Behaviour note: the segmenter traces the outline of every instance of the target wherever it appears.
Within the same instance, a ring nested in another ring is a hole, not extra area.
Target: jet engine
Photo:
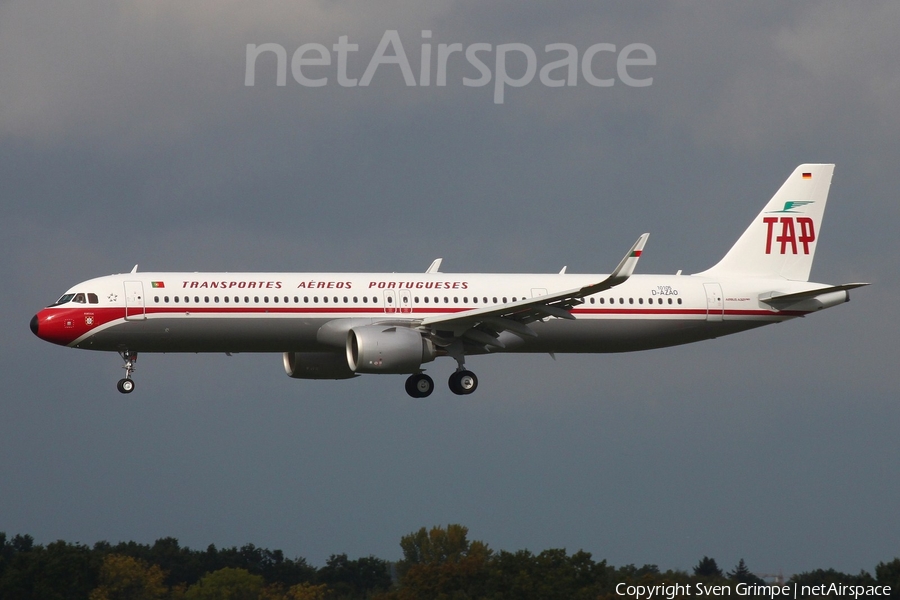
[[[284,352],[283,357],[284,367],[288,377],[300,379],[344,379],[356,377],[355,373],[348,368],[347,360],[344,354],[335,352]]]
[[[434,344],[416,331],[407,327],[370,325],[353,328],[348,333],[346,347],[346,359],[350,370],[356,373],[385,373],[406,374],[418,372],[422,363],[433,361],[436,355]]]

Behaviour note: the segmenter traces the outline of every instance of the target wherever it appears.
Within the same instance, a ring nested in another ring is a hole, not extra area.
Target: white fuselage
[[[450,315],[545,295],[594,283],[605,275],[553,274],[505,274],[231,273],[130,273],[93,279],[72,287],[65,295],[86,300],[46,308],[37,315],[40,337],[60,344],[84,349],[150,352],[292,352],[342,350],[346,328],[335,335],[321,328],[334,320],[354,326],[376,323],[412,322],[437,315]],[[490,351],[527,352],[624,352],[676,345],[724,335],[799,316],[820,307],[778,311],[760,301],[761,293],[791,293],[822,287],[813,283],[763,279],[719,280],[687,275],[634,275],[622,285],[588,297],[571,311],[573,320],[550,318],[532,325],[537,337],[518,336],[508,331],[499,335],[504,347]]]

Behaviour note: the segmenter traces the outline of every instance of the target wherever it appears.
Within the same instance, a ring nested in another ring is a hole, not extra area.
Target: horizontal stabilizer
[[[868,283],[850,283],[840,285],[814,289],[796,293],[771,295],[760,297],[760,301],[779,310],[790,308],[806,310],[816,310],[849,301],[849,290],[869,285]]]

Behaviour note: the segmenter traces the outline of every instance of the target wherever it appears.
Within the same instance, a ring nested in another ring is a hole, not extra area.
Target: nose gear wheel
[[[132,392],[135,387],[135,383],[132,377],[135,368],[134,364],[137,360],[138,355],[137,352],[126,351],[120,351],[119,353],[125,363],[123,367],[126,372],[125,377],[117,382],[117,388],[120,393],[127,394]]]

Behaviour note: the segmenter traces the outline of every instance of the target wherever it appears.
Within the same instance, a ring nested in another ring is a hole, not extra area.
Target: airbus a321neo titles
[[[423,273],[213,273],[137,272],[100,277],[77,284],[31,319],[30,329],[42,340],[74,348],[118,352],[124,361],[125,377],[118,382],[118,391],[129,394],[135,387],[133,373],[139,352],[282,352],[286,374],[297,379],[348,379],[363,374],[407,374],[406,392],[417,399],[431,394],[435,385],[424,366],[439,357],[452,356],[458,367],[448,380],[451,392],[460,395],[472,394],[479,384],[476,375],[464,366],[467,355],[502,353],[612,353],[659,348],[710,339],[796,318],[849,301],[849,291],[866,283],[831,285],[808,282],[833,172],[833,164],[803,164],[795,170],[723,258],[708,270],[690,275],[634,275],[634,271],[649,236],[642,234],[610,275],[559,274],[454,274],[441,272],[439,258]]]

